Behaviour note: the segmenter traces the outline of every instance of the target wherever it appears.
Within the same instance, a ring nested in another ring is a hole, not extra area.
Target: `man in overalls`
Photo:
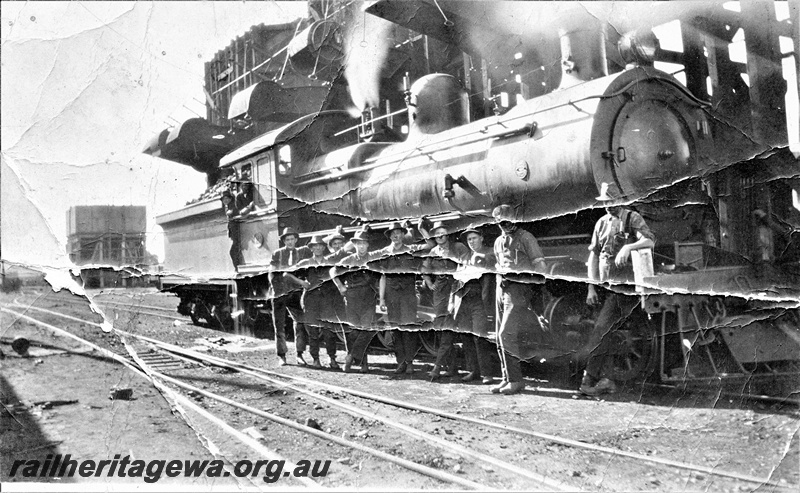
[[[587,304],[594,305],[599,304],[598,291],[594,283],[612,281],[624,282],[633,280],[633,271],[630,265],[631,251],[653,247],[655,238],[641,215],[634,211],[621,207],[616,199],[608,194],[608,185],[604,182],[597,200],[605,203],[607,213],[596,223],[589,248],[588,277],[593,282],[588,285]],[[607,335],[619,326],[638,305],[639,297],[605,290],[605,300],[596,321],[589,344],[591,351],[580,387],[581,393],[592,396],[617,392],[617,383],[604,375],[604,367],[611,348]]]

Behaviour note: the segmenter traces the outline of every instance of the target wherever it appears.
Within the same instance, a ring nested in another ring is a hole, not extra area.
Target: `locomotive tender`
[[[594,198],[604,183],[638,207],[656,234],[656,275],[641,280],[642,305],[613,336],[620,340],[613,370],[621,381],[656,368],[662,381],[797,375],[800,344],[798,241],[790,226],[799,224],[797,163],[785,147],[760,159],[757,171],[745,161],[769,148],[763,141],[733,146],[742,136],[730,119],[692,91],[692,73],[687,71],[687,85],[655,67],[645,54],[659,53],[639,31],[617,42],[627,66],[607,75],[604,57],[607,30],[561,32],[562,68],[560,87],[535,97],[519,97],[508,110],[485,97],[486,116],[479,118],[463,73],[425,73],[406,91],[387,91],[386,102],[403,98],[407,106],[407,137],[400,138],[392,119],[402,123],[404,115],[389,111],[378,119],[372,111],[360,121],[341,109],[328,108],[272,128],[221,156],[216,174],[233,179],[250,179],[255,185],[255,211],[237,220],[242,262],[235,271],[228,257],[227,222],[217,194],[159,218],[167,243],[165,286],[181,296],[180,311],[194,318],[244,326],[249,331],[266,318],[269,262],[281,228],[292,225],[305,238],[357,220],[371,225],[375,234],[391,220],[433,217],[448,222],[454,231],[476,222],[491,223],[490,209],[501,203],[515,204],[521,221],[540,239],[549,265],[543,314],[548,330],[520,357],[537,360],[570,357],[580,352],[592,327],[592,313],[585,305],[585,263],[590,232],[601,206]],[[370,12],[391,19],[390,5],[380,1]],[[718,96],[735,85],[717,79]]]

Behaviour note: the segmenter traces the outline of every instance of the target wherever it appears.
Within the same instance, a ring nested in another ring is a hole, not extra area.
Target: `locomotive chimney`
[[[599,23],[592,23],[587,26],[559,29],[559,33],[561,45],[562,80],[559,89],[564,89],[591,80],[608,75],[606,57],[604,33]]]
[[[434,134],[468,123],[468,106],[466,93],[454,77],[444,74],[430,74],[417,80],[411,87],[408,99],[409,120],[410,124],[409,135],[410,140],[426,135]]]

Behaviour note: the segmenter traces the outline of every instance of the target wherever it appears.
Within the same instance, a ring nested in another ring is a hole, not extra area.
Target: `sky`
[[[148,250],[163,259],[163,239],[154,217],[180,207],[205,190],[205,176],[181,165],[141,153],[150,138],[168,126],[204,114],[203,65],[217,51],[255,24],[279,24],[305,16],[306,2],[0,2],[1,63],[0,238],[2,260],[28,265],[62,269],[71,265],[66,254],[66,213],[74,205],[147,205]]]

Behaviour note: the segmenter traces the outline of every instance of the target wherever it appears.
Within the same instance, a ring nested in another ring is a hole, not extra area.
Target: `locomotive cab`
[[[302,220],[298,218],[290,224],[283,219],[279,220],[284,214],[300,207],[292,193],[292,184],[298,177],[314,172],[313,165],[317,156],[325,155],[349,143],[350,135],[336,136],[336,133],[353,122],[347,113],[342,111],[322,111],[299,119],[285,126],[254,139],[222,158],[220,165],[223,169],[230,168],[240,178],[251,175],[255,191],[254,210],[246,216],[234,219],[239,223],[239,243],[241,250],[239,272],[245,274],[260,274],[268,269],[272,252],[280,246],[278,236],[280,228],[288,226],[298,227]]]

